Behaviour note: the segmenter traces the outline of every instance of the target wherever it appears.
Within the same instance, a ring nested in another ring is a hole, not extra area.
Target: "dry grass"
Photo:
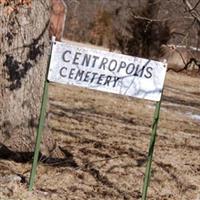
[[[94,200],[117,199],[115,200],[129,199],[131,200],[140,199],[146,159],[147,151],[151,129],[152,118],[155,104],[151,102],[74,87],[51,84],[49,94],[50,95],[48,125],[57,143],[76,165],[72,165],[68,164],[60,166],[39,164],[35,187],[33,192],[27,192],[27,182],[31,166],[30,163],[25,164],[17,163],[10,161],[0,160],[0,200],[24,200],[28,199],[33,200],[45,199],[54,200],[62,200],[66,199],[73,200],[82,200],[87,199]],[[168,73],[166,80],[157,140],[154,157],[151,183],[149,189],[149,199],[154,200],[200,200],[200,159],[199,155],[200,149],[200,119],[197,118],[200,114],[200,81],[199,76],[193,77],[184,74]],[[26,181],[21,181],[23,177]]]

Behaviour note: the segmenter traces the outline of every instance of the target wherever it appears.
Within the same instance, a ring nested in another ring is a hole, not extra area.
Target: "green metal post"
[[[48,87],[49,83],[47,79],[49,66],[50,62],[51,55],[49,58],[47,70],[44,83],[44,86],[42,100],[40,112],[39,123],[38,130],[37,128],[36,142],[34,151],[34,155],[32,167],[30,176],[29,181],[29,191],[32,191],[33,186],[36,173],[37,163],[38,165],[38,160],[40,149],[40,145],[42,137],[42,133],[44,126],[46,114],[46,109],[48,98]],[[52,37],[52,41],[51,50],[52,50],[53,43],[55,42],[55,37]]]
[[[43,95],[42,100],[41,110],[40,111],[39,126],[37,130],[36,143],[35,145],[34,156],[32,167],[31,173],[29,181],[29,191],[32,191],[33,186],[36,173],[36,171],[38,160],[40,148],[40,145],[42,137],[42,132],[44,127],[46,112],[46,107],[48,99],[48,81],[45,79]]]
[[[151,166],[153,157],[154,147],[156,139],[157,133],[157,128],[159,119],[161,103],[161,99],[160,101],[156,103],[156,107],[154,115],[154,118],[152,126],[152,133],[149,146],[148,157],[146,169],[145,174],[143,186],[142,195],[142,200],[146,200],[147,198],[147,192],[150,180],[151,172]]]

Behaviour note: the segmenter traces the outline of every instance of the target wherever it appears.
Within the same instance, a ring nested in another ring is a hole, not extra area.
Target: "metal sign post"
[[[152,133],[150,141],[148,155],[146,168],[144,180],[142,194],[142,200],[146,200],[147,196],[147,192],[150,180],[151,172],[151,166],[153,157],[154,147],[156,139],[157,134],[157,130],[159,119],[161,103],[162,97],[161,100],[158,102],[156,102],[156,106],[155,110],[154,117],[152,125]]]
[[[36,141],[34,152],[34,155],[32,167],[29,182],[29,191],[32,191],[33,186],[36,173],[36,170],[38,162],[40,147],[40,145],[42,137],[42,133],[44,126],[46,114],[46,109],[48,98],[48,87],[49,83],[47,79],[48,74],[48,70],[50,61],[51,54],[50,53],[48,65],[45,78],[43,92],[41,107],[40,112],[39,121],[39,125],[37,130]],[[51,51],[52,51],[52,47],[54,42],[55,42],[55,37],[52,37]]]

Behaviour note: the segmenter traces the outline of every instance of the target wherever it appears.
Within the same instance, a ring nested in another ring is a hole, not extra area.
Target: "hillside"
[[[58,147],[63,153],[62,158],[58,159],[54,154],[54,159],[42,157],[38,169],[35,188],[33,193],[27,192],[27,183],[30,171],[31,163],[17,163],[11,160],[0,160],[0,199],[19,200],[19,199],[42,200],[47,199],[51,200],[78,199],[102,200],[111,199],[128,199],[133,200],[140,199],[143,178],[144,174],[147,151],[150,135],[152,118],[154,110],[154,103],[151,102],[74,87],[55,84],[51,84],[49,94],[49,113],[47,123],[51,133],[50,137],[52,137],[58,142]],[[149,199],[155,200],[197,200],[200,196],[200,172],[199,147],[200,139],[199,134],[200,112],[200,102],[199,98],[200,92],[200,81],[199,76],[195,77],[188,76],[187,74],[168,72],[166,80],[157,140],[155,150],[151,183],[149,190]]]

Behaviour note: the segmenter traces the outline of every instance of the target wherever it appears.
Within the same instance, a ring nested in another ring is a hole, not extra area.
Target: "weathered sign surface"
[[[124,55],[96,49],[89,48],[81,46],[69,44],[61,42],[55,42],[53,46],[49,71],[48,80],[54,82],[79,86],[97,90],[146,99],[155,101],[159,101],[161,96],[161,92],[163,88],[166,72],[166,68],[164,63],[146,59]]]

